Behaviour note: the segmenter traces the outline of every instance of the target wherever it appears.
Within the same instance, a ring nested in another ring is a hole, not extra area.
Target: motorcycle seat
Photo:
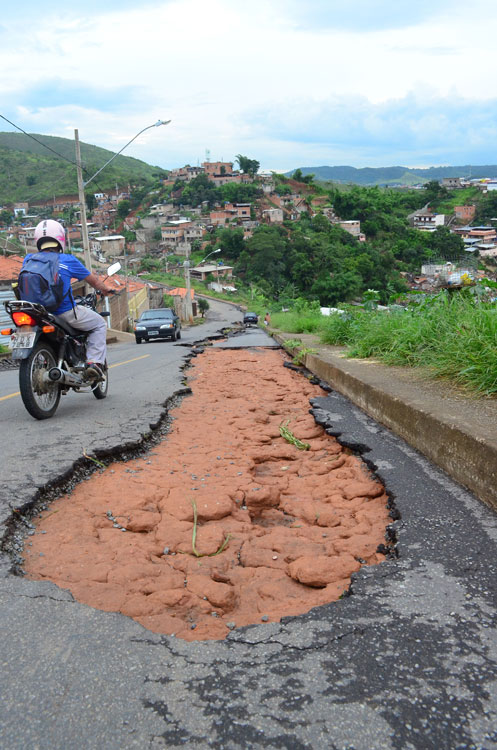
[[[68,334],[76,336],[85,332],[75,329],[68,323],[63,319],[59,316],[55,315],[53,317],[56,323],[68,333]]]

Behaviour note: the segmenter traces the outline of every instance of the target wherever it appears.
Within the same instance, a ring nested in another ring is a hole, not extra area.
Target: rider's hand
[[[116,293],[116,290],[112,288],[107,287],[103,287],[99,290],[102,295],[107,296],[111,295]]]

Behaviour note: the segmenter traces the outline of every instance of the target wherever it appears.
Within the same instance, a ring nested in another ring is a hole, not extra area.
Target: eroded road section
[[[309,398],[324,395],[320,388],[286,367],[282,351],[256,349],[235,351],[210,348],[197,358],[188,373],[192,394],[170,413],[173,419],[169,435],[149,454],[129,462],[116,462],[55,502],[43,514],[25,548],[25,569],[31,578],[50,580],[71,591],[77,600],[93,607],[130,616],[150,630],[191,640],[222,639],[233,629],[250,624],[279,621],[282,616],[297,615],[341,597],[349,587],[351,575],[365,565],[380,563],[385,556],[376,550],[384,541],[389,520],[385,490],[369,473],[363,462],[317,425],[309,412]],[[282,424],[302,443],[299,448],[280,434]]]

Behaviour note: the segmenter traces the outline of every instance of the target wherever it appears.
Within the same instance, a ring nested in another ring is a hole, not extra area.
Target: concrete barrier
[[[305,347],[316,351],[305,355],[305,366],[314,374],[350,400],[370,416],[393,431],[492,508],[497,510],[497,399],[480,400],[472,398],[441,383],[428,380],[409,368],[392,368],[370,360],[358,360],[346,358],[342,349],[323,346],[314,336],[298,334]],[[274,337],[285,349],[284,342],[291,335],[273,332]]]

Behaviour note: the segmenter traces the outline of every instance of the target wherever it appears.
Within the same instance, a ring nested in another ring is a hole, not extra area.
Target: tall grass
[[[488,395],[497,393],[497,308],[487,303],[479,303],[471,297],[461,294],[451,297],[446,294],[441,294],[412,309],[387,312],[357,313],[341,325],[344,330],[340,333],[340,323],[332,321],[330,327],[335,333],[324,332],[323,339],[329,343],[341,333],[341,342],[350,346],[349,355],[355,357],[375,357],[387,364],[426,368],[434,377],[445,378],[478,393]]]
[[[351,309],[344,315],[333,315],[327,318],[313,316],[309,319],[295,314],[289,314],[287,327],[285,318],[285,330],[292,333],[316,332],[324,344],[348,346],[348,356],[363,358],[373,357],[387,364],[423,368],[434,377],[446,379],[480,395],[497,395],[497,308],[495,304],[480,301],[467,292],[450,294],[442,293],[409,308],[386,311],[366,311],[362,309]],[[274,315],[275,324],[280,328],[279,316]]]
[[[271,325],[279,329],[289,333],[315,333],[322,329],[324,322],[324,318],[319,312],[307,311],[297,312],[299,311],[291,311],[284,313],[273,313],[271,316]]]

